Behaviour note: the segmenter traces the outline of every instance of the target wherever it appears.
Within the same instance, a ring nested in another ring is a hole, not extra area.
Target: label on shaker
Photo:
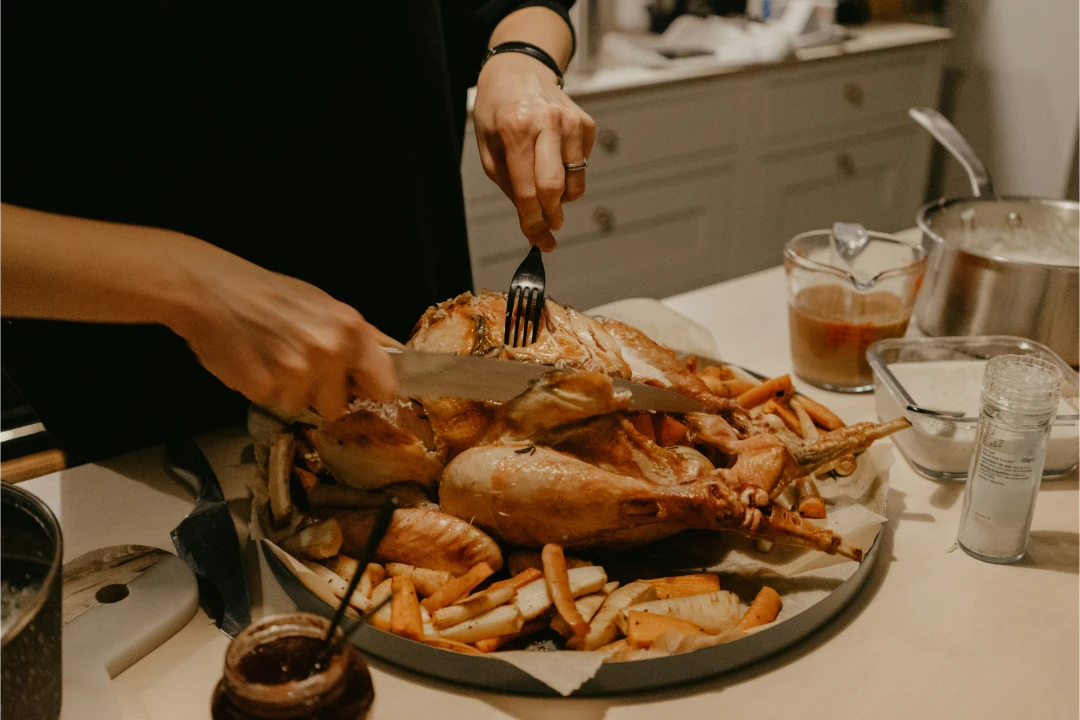
[[[1046,435],[1039,434],[1013,439],[995,438],[992,433],[987,433],[973,468],[971,510],[979,520],[1003,527],[1014,528],[1026,524],[1034,489],[1042,470],[1041,454],[1046,441]]]

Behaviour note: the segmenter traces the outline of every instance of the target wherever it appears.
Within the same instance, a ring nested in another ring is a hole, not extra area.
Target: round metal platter
[[[755,662],[797,643],[824,625],[854,598],[865,582],[878,558],[882,532],[879,533],[855,573],[825,597],[791,618],[737,641],[672,656],[603,664],[595,675],[574,692],[574,696],[599,696],[662,688],[715,676]],[[553,689],[509,663],[493,658],[468,655],[440,649],[402,638],[366,625],[353,636],[353,643],[363,651],[400,667],[438,679],[498,692],[558,696]],[[329,617],[335,610],[310,591],[264,545],[264,554],[280,583],[301,610]]]
[[[823,626],[846,606],[859,592],[877,562],[883,527],[853,574],[822,599],[795,615],[774,626],[729,643],[672,656],[603,664],[594,676],[573,693],[574,697],[611,695],[658,689],[717,676],[758,661],[794,645]],[[414,642],[367,625],[353,635],[353,643],[363,651],[402,668],[442,680],[498,692],[547,696],[560,696],[555,690],[511,664],[494,658],[462,654]],[[306,588],[264,544],[264,555],[278,580],[300,610],[331,617],[336,610]],[[720,365],[721,361],[698,354],[699,363],[706,365]],[[743,370],[760,379],[767,377],[739,365]]]

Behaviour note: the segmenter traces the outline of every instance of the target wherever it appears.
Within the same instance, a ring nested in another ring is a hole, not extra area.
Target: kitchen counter
[[[879,561],[857,598],[817,634],[788,650],[735,673],[673,689],[609,699],[544,699],[499,695],[431,681],[379,661],[371,661],[377,697],[372,717],[481,720],[492,718],[615,720],[752,716],[756,718],[827,717],[836,719],[878,717],[1076,718],[1080,710],[1076,689],[1080,608],[1078,545],[1080,494],[1076,477],[1044,483],[1039,496],[1028,555],[1014,566],[979,563],[954,547],[964,484],[929,481],[915,474],[897,451],[890,475],[888,514]],[[151,449],[103,463],[70,469],[21,484],[44,498],[57,513],[64,531],[65,560],[102,545],[137,542],[172,550],[167,532],[188,512],[192,499],[163,473],[161,449]],[[775,268],[666,299],[667,305],[704,325],[713,333],[725,359],[774,376],[790,371],[783,270]],[[113,680],[126,720],[189,720],[209,717],[209,695],[219,677],[227,641],[201,612],[179,633]],[[243,431],[236,428],[200,438],[242,530],[249,511],[243,479],[253,471]],[[824,401],[849,422],[874,419],[872,395],[832,395],[801,385],[801,390]],[[271,577],[253,578],[255,613],[290,610],[291,604]],[[247,546],[252,573],[256,575],[255,547]]]
[[[843,42],[800,49],[796,51],[794,61],[754,65],[722,65],[698,59],[673,62],[671,67],[651,68],[636,66],[602,66],[592,71],[571,71],[566,74],[565,92],[576,100],[612,93],[718,76],[821,61],[872,52],[923,44],[943,42],[952,38],[953,34],[949,29],[936,26],[911,23],[872,23],[864,26],[848,28],[850,36]],[[470,90],[468,106],[471,112],[474,91]]]

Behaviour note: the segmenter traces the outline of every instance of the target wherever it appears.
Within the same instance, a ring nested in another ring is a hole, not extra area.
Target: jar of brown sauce
[[[825,230],[803,233],[791,239],[785,247],[785,270],[787,274],[790,342],[794,370],[805,382],[829,390],[843,392],[865,392],[873,390],[873,374],[866,358],[866,351],[870,344],[880,339],[900,337],[905,334],[927,263],[925,250],[918,241],[909,242],[894,236],[862,230],[855,226],[863,235],[858,248],[842,255],[832,231]]]
[[[231,643],[226,653],[223,675],[212,696],[212,720],[361,720],[367,717],[374,698],[371,675],[360,655],[351,644],[344,642],[341,627],[335,630],[335,650],[325,662],[316,664],[330,622],[316,614],[298,613],[268,616],[246,628]]]

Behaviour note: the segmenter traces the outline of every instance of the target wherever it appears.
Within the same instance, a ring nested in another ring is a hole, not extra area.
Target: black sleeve
[[[528,7],[545,7],[557,13],[566,23],[571,32],[572,38],[571,59],[576,51],[576,35],[569,17],[569,9],[574,5],[574,0],[488,0],[475,10],[475,26],[474,41],[470,49],[469,58],[478,73],[480,64],[487,51],[487,43],[496,27],[505,17],[518,10]]]

